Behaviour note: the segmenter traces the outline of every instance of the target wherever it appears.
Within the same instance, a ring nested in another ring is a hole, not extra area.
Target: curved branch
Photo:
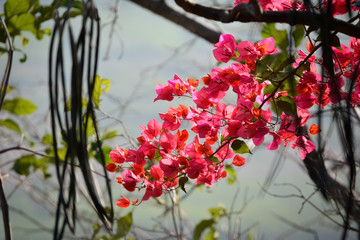
[[[155,0],[130,0],[130,1],[159,15],[174,23],[179,25],[207,41],[214,44],[218,42],[221,32],[216,31],[210,28],[209,28],[184,14],[179,12],[170,6],[164,1]]]
[[[310,26],[317,28],[322,26],[324,15],[305,11],[264,11],[260,16],[256,13],[257,11],[251,3],[242,3],[233,8],[224,9],[205,6],[194,2],[190,0],[175,0],[176,4],[182,8],[187,12],[212,20],[219,21],[224,23],[237,22],[256,22],[279,23],[286,23],[292,25],[296,25],[298,24]],[[360,28],[350,23],[334,18],[333,20],[332,30],[352,37],[360,38]]]

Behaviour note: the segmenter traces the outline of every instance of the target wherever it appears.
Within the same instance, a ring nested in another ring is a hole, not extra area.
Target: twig
[[[9,208],[5,195],[3,184],[3,177],[1,173],[1,168],[0,170],[0,202],[2,213],[3,222],[5,234],[5,239],[7,240],[11,240],[12,238],[12,234],[10,221],[9,214]]]

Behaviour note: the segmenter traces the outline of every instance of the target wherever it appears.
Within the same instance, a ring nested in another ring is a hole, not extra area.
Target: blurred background
[[[111,87],[108,93],[102,95],[100,109],[114,118],[121,119],[131,137],[135,139],[141,132],[140,125],[145,125],[153,118],[159,120],[158,112],[167,112],[168,106],[177,106],[182,100],[177,100],[171,103],[162,101],[152,102],[156,96],[155,87],[157,83],[165,84],[176,74],[183,80],[192,77],[198,80],[218,64],[212,56],[213,45],[172,23],[126,0],[118,1],[96,0],[102,24],[101,37],[101,46],[98,73],[101,77],[110,79]],[[237,212],[236,217],[221,220],[218,225],[221,239],[228,239],[228,227],[238,228],[243,240],[247,235],[253,239],[339,239],[341,235],[341,227],[329,220],[329,206],[314,189],[314,185],[309,178],[298,154],[291,149],[280,149],[271,153],[265,147],[266,143],[252,150],[253,154],[246,156],[247,164],[237,169],[237,181],[230,186],[225,178],[210,188],[203,187],[188,194],[180,204],[182,213],[191,231],[200,220],[211,218],[208,209],[223,205],[227,210]],[[14,239],[52,239],[53,215],[48,209],[55,206],[56,195],[52,185],[56,185],[56,180],[44,180],[41,172],[37,171],[26,177],[20,177],[10,170],[12,165],[3,163],[16,159],[18,153],[13,152],[1,155],[2,173],[6,173],[5,189],[10,207],[10,218],[13,230]],[[18,61],[24,55],[16,51],[10,83],[16,88],[12,94],[24,97],[34,102],[39,107],[33,116],[24,118],[23,124],[27,125],[28,134],[34,136],[50,133],[49,120],[49,99],[47,86],[48,76],[49,35],[39,42],[29,33],[29,44],[22,50],[28,56],[25,64]],[[153,199],[125,210],[114,206],[117,219],[133,209],[134,224],[150,229],[165,223],[167,218],[162,218],[163,210]],[[262,24],[222,24],[202,20],[208,25],[225,33],[232,33],[237,40],[260,41]],[[115,120],[99,114],[99,124],[102,130],[109,129],[119,129],[119,135],[125,134],[124,128]],[[90,219],[95,216],[86,202],[79,201],[79,206],[85,219]],[[79,229],[79,238],[91,237],[92,225],[84,223]],[[13,146],[21,140],[19,134],[6,139],[1,145],[2,149]],[[114,148],[118,145],[122,147],[129,147],[126,137],[117,136],[109,145]],[[127,193],[114,181],[112,185],[114,192],[114,201]],[[110,26],[116,12],[118,17],[114,28]],[[232,2],[223,0],[217,3],[232,6]],[[52,29],[53,22],[48,21],[46,25]],[[229,102],[234,101],[230,96],[225,100]],[[43,201],[47,192],[46,207]],[[0,228],[0,235],[3,236],[3,228]],[[74,19],[74,27],[78,24]],[[1,0],[1,6],[6,2]],[[113,180],[116,174],[111,174]],[[186,196],[181,191],[180,196]]]

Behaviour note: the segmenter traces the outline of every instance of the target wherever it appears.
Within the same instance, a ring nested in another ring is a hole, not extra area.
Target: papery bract
[[[234,159],[233,160],[232,164],[236,166],[240,166],[244,165],[246,160],[244,159],[246,158],[244,158],[239,155],[235,155]]]
[[[123,150],[125,149],[120,148],[117,146],[115,150],[110,151],[110,153],[109,155],[111,160],[115,163],[121,164],[125,162],[128,152],[128,150]]]
[[[152,120],[151,119],[147,125],[148,128],[146,130],[146,127],[142,125],[140,127],[143,129],[143,133],[151,140],[154,138],[159,136],[161,131],[161,126],[159,122],[157,120],[153,119]]]
[[[161,183],[157,181],[153,182],[145,180],[145,184],[146,190],[145,194],[142,199],[142,201],[145,201],[150,199],[150,197],[159,197],[161,196],[163,192],[162,191],[162,187]]]
[[[130,200],[125,197],[121,196],[121,199],[117,200],[116,201],[116,205],[117,205],[122,208],[127,208],[130,204]]]
[[[161,169],[164,173],[164,177],[165,175],[167,178],[171,178],[176,177],[179,171],[179,165],[178,161],[168,154],[162,153],[162,158],[159,163]]]
[[[301,159],[303,159],[304,160],[307,154],[312,152],[316,148],[314,144],[308,139],[304,136],[299,136],[298,138],[297,136],[296,142],[291,144],[292,149],[293,148],[298,147]]]
[[[221,34],[219,40],[219,42],[214,45],[217,48],[213,50],[213,52],[215,59],[221,62],[228,62],[231,58],[235,56],[236,44],[235,40],[233,36],[229,34]]]

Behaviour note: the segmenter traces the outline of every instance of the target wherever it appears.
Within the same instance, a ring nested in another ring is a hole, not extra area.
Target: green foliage
[[[304,38],[305,34],[305,30],[304,26],[300,25],[296,25],[295,28],[292,33],[292,36],[294,40],[294,44],[295,46],[296,47],[300,46],[301,43]]]
[[[27,13],[23,13],[23,14],[16,16],[11,17],[10,21],[9,19],[9,24],[8,29],[10,32],[14,32],[29,31],[35,32],[36,31],[35,26],[35,17],[32,15]]]
[[[265,24],[261,33],[262,37],[264,38],[273,37],[275,41],[276,46],[278,46],[283,52],[287,52],[287,48],[289,47],[289,35],[287,31],[288,30],[278,30],[276,27],[276,23],[268,23],[266,24]],[[300,25],[296,25],[293,30],[291,36],[292,36],[295,47],[298,47],[301,43],[304,37],[305,33],[305,31],[304,26]]]
[[[5,100],[3,104],[2,109],[10,112],[16,115],[28,115],[33,113],[36,111],[37,107],[34,103],[29,100],[22,98],[15,98],[11,100]]]
[[[100,101],[101,101],[100,96],[103,92],[107,93],[110,87],[110,80],[108,79],[101,79],[100,76],[97,75],[94,80],[94,86],[93,90],[92,99],[94,103],[95,107],[96,110],[97,108],[98,110]]]
[[[121,238],[121,237],[125,237],[127,235],[131,228],[133,220],[132,216],[132,212],[129,212],[129,213],[121,218],[117,221],[117,230],[116,237]]]
[[[232,142],[231,147],[235,153],[243,154],[248,153],[252,154],[249,148],[246,143],[242,140],[237,139]]]
[[[117,130],[113,130],[105,129],[101,137],[101,141],[109,140],[113,139],[118,135],[118,131]]]
[[[28,0],[9,0],[4,4],[5,16],[8,18],[26,12],[30,7],[30,1]]]
[[[102,93],[107,93],[110,88],[111,84],[109,79],[100,79],[102,78],[98,75],[97,75],[94,80],[94,86],[92,96],[92,100],[94,104],[94,107],[95,109],[99,109],[99,105],[101,100],[100,97]],[[68,99],[65,109],[66,111],[70,111],[71,109],[71,99]],[[88,103],[88,101],[84,98],[82,98],[82,109],[84,109],[87,107]]]
[[[215,223],[215,220],[213,219],[204,219],[206,220],[201,220],[200,222],[196,224],[196,226],[194,230],[193,237],[194,240],[200,240],[201,236],[203,233],[207,228],[211,228]]]
[[[230,185],[234,184],[237,178],[237,176],[236,172],[233,167],[233,165],[227,165],[226,164],[225,169],[228,175],[227,176],[227,183]]]
[[[23,32],[31,32],[37,40],[41,40],[45,34],[50,36],[51,32],[50,28],[42,28],[41,25],[45,22],[54,17],[57,9],[62,7],[67,8],[69,5],[69,1],[65,0],[61,1],[55,0],[49,5],[41,5],[39,0],[7,0],[4,5],[4,13],[0,14],[4,17],[5,23],[9,33],[12,38],[20,37],[24,48],[28,45],[29,39],[25,36]],[[78,0],[76,1],[72,1],[72,7],[67,17],[75,17],[81,15],[82,1]],[[4,43],[4,46],[0,46],[0,55],[8,51],[7,40],[3,25],[0,24],[0,30],[3,34],[0,34],[0,43]],[[26,54],[19,60],[22,62],[26,61]],[[19,48],[14,45],[15,50]]]
[[[296,104],[294,100],[294,99],[288,96],[281,96],[276,99],[275,98],[275,103],[278,109],[285,113],[286,115],[293,116],[297,116],[297,109]]]
[[[33,171],[40,170],[43,172],[44,176],[45,179],[50,177],[52,175],[48,173],[48,164],[50,163],[50,159],[48,158],[41,158],[37,159],[35,155],[31,154],[33,155],[27,155],[23,156],[16,160],[13,166],[13,170],[20,175],[23,175],[28,176],[30,173],[30,169],[33,168]]]
[[[288,36],[288,34],[286,30],[280,30],[276,29],[275,23],[269,23],[265,24],[261,33],[262,37],[264,38],[273,37],[275,41],[276,46],[278,46],[282,51],[286,52],[289,45]]]
[[[226,210],[224,206],[220,206],[217,208],[212,208],[208,209],[212,217],[213,218],[202,220],[196,224],[193,235],[193,239],[196,240],[200,240],[205,230],[209,229],[209,232],[205,235],[205,240],[214,240],[219,239],[219,235],[217,231],[216,232],[215,224],[223,217],[227,215],[227,214]]]
[[[19,126],[14,120],[10,119],[6,119],[4,120],[0,120],[0,126],[2,126],[8,128],[8,129],[16,132],[20,134],[22,133],[22,132]]]

